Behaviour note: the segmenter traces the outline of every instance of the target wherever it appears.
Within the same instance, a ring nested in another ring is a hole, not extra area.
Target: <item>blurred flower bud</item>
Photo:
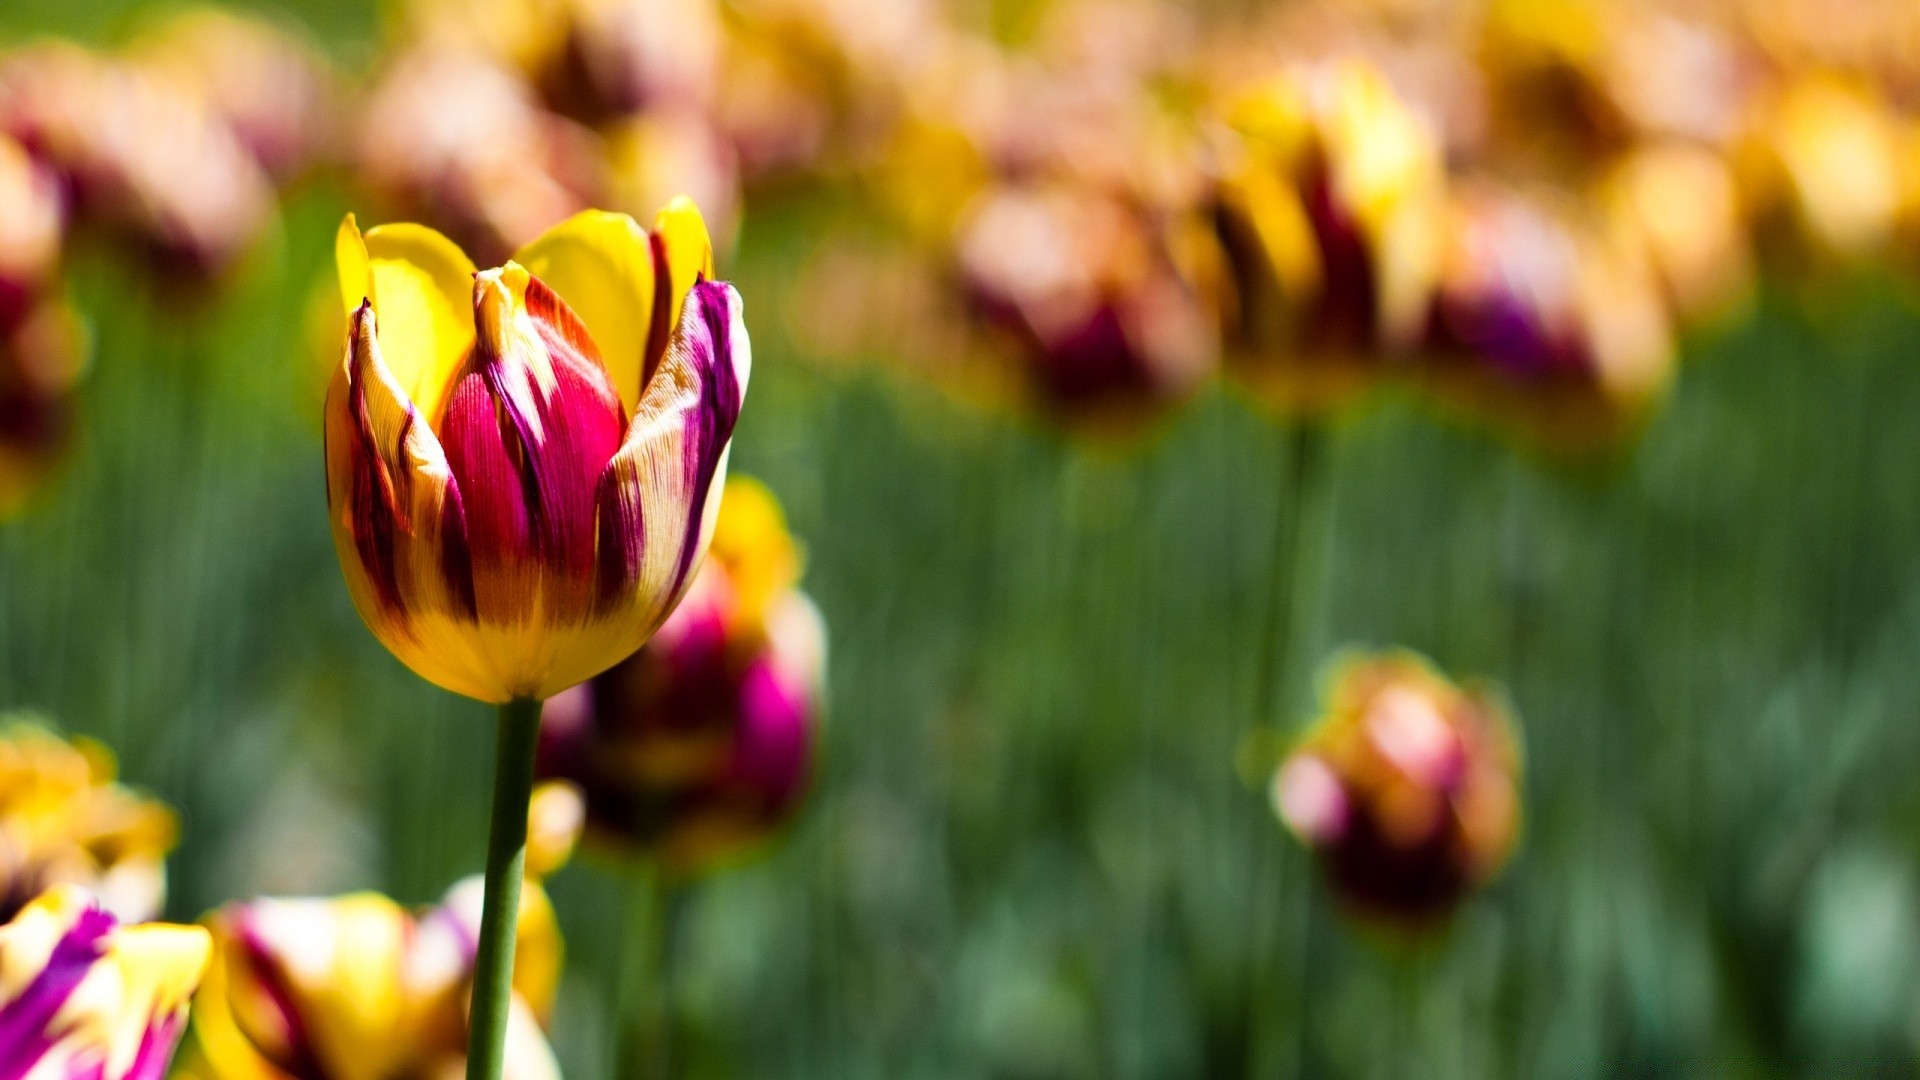
[[[442,905],[416,917],[382,895],[363,893],[330,898],[260,899],[227,905],[205,918],[214,941],[214,959],[193,1011],[191,1034],[180,1073],[190,1080],[337,1080],[353,1077],[456,1077],[463,1073],[467,1043],[467,1010],[481,907],[481,882],[476,876],[455,886]],[[558,1069],[541,1028],[559,979],[561,944],[552,909],[541,887],[530,880],[522,891],[504,1080],[558,1080]]]
[[[1867,88],[1832,75],[1816,73],[1797,77],[1760,108],[1735,160],[1748,214],[1759,237],[1762,254],[1772,265],[1799,272],[1881,255],[1892,232],[1901,201],[1898,128],[1888,106]]]
[[[17,511],[61,461],[72,441],[75,386],[85,364],[85,339],[78,317],[62,295],[41,295],[25,299],[27,306],[0,323],[0,518]]]
[[[530,74],[545,100],[560,113],[589,124],[600,124],[654,111],[703,113],[713,106],[717,90],[722,36],[716,0],[567,0],[561,46]]]
[[[12,139],[0,133],[0,330],[16,327],[42,295],[58,267],[64,228],[64,204],[56,175]]]
[[[1094,431],[1128,432],[1184,401],[1213,371],[1214,337],[1195,274],[1184,273],[1181,222],[1125,199],[1066,184],[1001,186],[980,198],[960,227],[957,256],[961,280],[978,316],[1007,342],[1039,409],[1072,425]]]
[[[161,271],[185,270],[196,277],[216,276],[231,266],[268,224],[274,212],[273,193],[265,173],[227,123],[190,90],[139,65],[90,54],[72,45],[45,44],[13,52],[0,61],[0,131],[10,134],[59,174],[72,193],[75,224],[126,242],[156,262]]]
[[[204,7],[184,9],[148,31],[134,44],[133,57],[141,65],[189,89],[219,116],[269,175],[283,182],[300,174],[325,152],[334,133],[337,93],[332,72],[323,56],[305,39],[275,23],[221,9]]]
[[[0,728],[0,917],[11,918],[22,906],[54,885],[82,886],[116,917],[129,922],[142,922],[158,916],[165,895],[165,858],[177,841],[177,822],[171,810],[116,783],[114,757],[101,745],[80,739],[69,743],[32,722],[15,718]]]
[[[1680,319],[1694,324],[1717,321],[1742,306],[1754,288],[1754,261],[1733,173],[1721,156],[1699,145],[1677,142],[1643,144],[1622,159],[1603,184],[1601,198],[1619,243],[1643,245],[1671,307]]]
[[[1271,784],[1273,804],[1286,826],[1318,856],[1334,888],[1357,915],[1414,928],[1451,913],[1462,899],[1497,874],[1511,853],[1519,829],[1519,756],[1505,708],[1483,693],[1459,688],[1422,660],[1405,652],[1344,658],[1331,671],[1322,718],[1285,761]]]
[[[416,218],[441,229],[483,264],[496,264],[554,224],[587,207],[599,185],[598,148],[592,134],[542,110],[526,87],[509,71],[476,51],[428,44],[400,55],[377,81],[365,101],[356,155],[360,178],[402,218]]]
[[[1388,360],[1416,346],[1433,294],[1442,247],[1445,179],[1437,143],[1428,127],[1405,107],[1377,72],[1353,62],[1285,74],[1233,105],[1228,118],[1237,138],[1218,186],[1216,219],[1234,287],[1233,303],[1226,305],[1226,334],[1232,370],[1261,398],[1281,408],[1332,405],[1366,386]]]
[[[611,127],[605,132],[606,182],[605,207],[639,216],[650,212],[682,193],[703,209],[718,253],[731,252],[737,235],[741,204],[738,170],[732,149],[704,117],[688,112],[650,112]]]
[[[687,597],[652,640],[627,662],[547,702],[539,763],[541,775],[575,783],[585,799],[587,840],[607,849],[652,857],[672,874],[693,875],[754,846],[792,818],[812,779],[822,701],[825,637],[818,611],[793,585],[799,563],[777,505],[761,485],[737,479],[728,484],[711,553]]]
[[[1441,283],[1428,328],[1426,370],[1439,390],[1544,442],[1571,449],[1612,438],[1637,419],[1668,381],[1675,361],[1670,321],[1644,248],[1619,244],[1534,200],[1488,186],[1458,186],[1450,215]]]

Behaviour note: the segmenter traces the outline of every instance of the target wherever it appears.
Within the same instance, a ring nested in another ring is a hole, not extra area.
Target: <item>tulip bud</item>
[[[1868,89],[1828,75],[1806,75],[1791,82],[1756,110],[1757,121],[1740,145],[1735,159],[1747,209],[1758,233],[1762,253],[1774,263],[1798,270],[1879,256],[1892,233],[1900,207],[1901,185],[1898,128],[1888,104]]]
[[[539,772],[577,785],[585,800],[587,840],[605,848],[652,857],[673,874],[694,874],[755,844],[792,817],[811,780],[821,705],[824,633],[817,610],[792,585],[798,561],[776,503],[759,485],[736,480],[727,487],[711,555],[682,605],[644,648],[606,673],[549,701],[543,721]]]
[[[167,271],[184,270],[200,278],[216,276],[234,264],[269,222],[275,207],[268,177],[229,126],[189,89],[140,65],[93,54],[71,45],[47,44],[13,52],[0,65],[0,127],[58,173],[73,195],[75,225],[94,228],[126,243]]]
[[[1485,884],[1505,863],[1517,837],[1519,759],[1507,715],[1499,703],[1478,692],[1458,688],[1423,661],[1406,653],[1347,659],[1334,669],[1323,717],[1286,760],[1273,779],[1272,799],[1284,824],[1318,856],[1334,888],[1358,915],[1415,928],[1450,913],[1469,892]]]
[[[456,885],[441,905],[416,917],[382,895],[363,893],[325,899],[262,899],[228,905],[208,917],[215,955],[196,1006],[183,1074],[191,1080],[253,1080],[267,1076],[338,1080],[359,1077],[433,1077],[461,1075],[467,1044],[467,1014],[481,904],[481,881],[475,877]],[[505,1080],[558,1080],[558,1069],[541,1027],[560,977],[560,941],[552,910],[540,885],[531,881],[523,888],[512,1003],[508,1023]]]
[[[696,209],[680,200],[663,211],[651,236],[625,215],[585,212],[550,230],[503,267],[481,273],[450,240],[417,225],[388,226],[362,235],[350,217],[339,232],[342,295],[351,313],[347,351],[328,392],[325,426],[330,505],[338,551],[357,607],[376,636],[421,676],[449,690],[489,702],[548,697],[606,669],[645,643],[690,584],[712,530],[731,437],[751,366],[738,293],[711,280],[711,247]]]
[[[1128,201],[1062,185],[1007,185],[983,195],[960,227],[958,268],[975,312],[1005,340],[1038,407],[1072,425],[1099,430],[1131,430],[1189,396],[1212,371],[1213,339],[1195,284],[1181,271],[1175,231],[1161,226],[1152,212]]]
[[[1406,354],[1418,343],[1438,273],[1444,210],[1444,172],[1436,138],[1373,69],[1351,63],[1287,74],[1237,103],[1228,116],[1239,141],[1217,188],[1216,219],[1236,293],[1225,313],[1230,369],[1261,399],[1283,409],[1329,406],[1368,386],[1386,360]]]
[[[1675,356],[1670,319],[1645,249],[1617,243],[1571,214],[1555,214],[1546,204],[1490,187],[1461,187],[1456,193],[1449,219],[1441,283],[1427,332],[1427,372],[1438,391],[1505,422],[1550,445],[1575,449],[1617,436],[1637,420],[1671,377]]]
[[[15,512],[36,492],[63,457],[72,439],[75,386],[85,365],[85,341],[77,314],[63,296],[50,291],[29,297],[10,322],[0,320],[0,519]]]
[[[46,1080],[162,1080],[187,1021],[188,1004],[208,965],[209,939],[202,928],[154,924],[123,926],[78,887],[64,886],[45,893],[0,928],[0,1067],[7,1075]]]
[[[484,261],[496,263],[555,223],[586,208],[598,183],[597,147],[590,132],[544,111],[514,73],[482,53],[434,43],[401,53],[368,92],[357,127],[361,134],[353,151],[359,177],[375,195],[401,214],[426,218]]]
[[[165,891],[164,859],[176,843],[177,823],[171,809],[115,783],[116,764],[109,750],[83,739],[70,744],[32,722],[16,719],[0,729],[0,918],[11,918],[29,901],[55,885],[82,886],[117,918],[135,923],[158,917]]]
[[[335,121],[336,91],[333,74],[322,56],[307,40],[265,19],[204,6],[176,13],[141,36],[133,48],[139,64],[179,84],[200,98],[228,126],[263,169],[276,180],[287,181],[299,175],[327,149]]]

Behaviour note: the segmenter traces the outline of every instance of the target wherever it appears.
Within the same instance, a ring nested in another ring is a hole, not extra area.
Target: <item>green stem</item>
[[[506,1030],[512,993],[512,983],[534,761],[542,704],[532,698],[519,698],[500,706],[490,832],[484,883],[483,911],[478,940],[471,1009],[467,1080],[500,1080],[503,1074]]]

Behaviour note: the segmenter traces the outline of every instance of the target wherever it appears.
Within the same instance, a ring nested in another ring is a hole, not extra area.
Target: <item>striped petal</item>
[[[681,196],[660,212],[651,236],[628,215],[590,209],[562,222],[522,249],[514,259],[559,294],[583,322],[598,346],[625,410],[636,410],[645,384],[663,356],[688,290],[700,276],[713,277],[713,247],[704,221],[692,201]]]
[[[600,481],[600,603],[604,610],[637,609],[640,617],[631,621],[639,630],[622,656],[641,645],[683,595],[713,533],[732,435],[750,375],[751,353],[738,294],[726,283],[701,282],[692,289],[673,340],[636,413],[625,442]],[[597,673],[596,669],[556,685],[555,691]]]
[[[372,305],[364,301],[352,316],[346,358],[337,370],[327,396],[325,433],[329,508],[338,554],[355,604],[375,636],[419,675],[449,690],[486,701],[503,701],[512,694],[467,629],[474,622],[476,603],[464,508],[442,445],[386,364]]]
[[[477,268],[458,246],[431,228],[409,223],[381,225],[362,235],[352,215],[346,216],[336,237],[336,260],[343,303],[349,315],[364,302],[370,302],[378,318],[380,343],[398,385],[429,423],[436,421],[448,386],[474,344],[474,328],[471,311],[472,280]]]
[[[485,632],[482,644],[490,665],[510,696],[537,693],[557,651],[556,629],[587,622],[595,599],[597,484],[620,443],[625,417],[590,334],[550,289],[516,263],[479,275],[473,294],[478,341],[468,365],[454,386],[441,426],[448,462],[462,496],[473,575],[476,618]]]
[[[188,1003],[207,965],[210,944],[204,929],[156,924],[122,928],[81,889],[64,887],[43,895],[0,931],[0,1080],[163,1080],[185,1022]]]

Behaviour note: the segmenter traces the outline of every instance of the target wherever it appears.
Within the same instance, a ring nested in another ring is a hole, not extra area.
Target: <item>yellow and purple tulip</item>
[[[822,690],[825,637],[818,611],[794,586],[799,560],[778,505],[758,483],[736,479],[727,486],[712,551],[691,593],[653,639],[635,655],[597,678],[550,701],[545,712],[539,766],[542,774],[575,784],[585,800],[587,841],[608,851],[649,856],[673,874],[694,874],[751,847],[791,819],[809,786],[814,769]]]
[[[165,894],[165,858],[176,842],[177,823],[172,810],[115,782],[115,759],[103,746],[86,740],[66,741],[30,721],[18,720],[0,730],[0,918],[8,918],[50,887],[68,885],[83,887],[118,918],[136,923],[157,917]]]
[[[1441,396],[1456,399],[1553,448],[1582,449],[1618,436],[1640,419],[1670,379],[1676,358],[1670,314],[1654,267],[1645,248],[1595,229],[1578,210],[1558,208],[1545,199],[1490,185],[1458,185],[1452,202],[1440,285],[1427,328],[1424,370]]]
[[[443,904],[417,916],[382,895],[362,893],[330,898],[262,899],[228,905],[206,918],[214,942],[213,962],[193,1011],[193,1024],[182,1074],[190,1080],[357,1080],[370,1077],[449,1077],[461,1075],[466,1053],[468,984],[472,978],[480,909],[480,882],[476,877],[454,887]],[[541,1026],[551,1007],[560,971],[561,943],[551,907],[539,885],[529,880],[522,893],[514,988],[507,1035],[505,1080],[557,1080],[558,1072]]]
[[[163,1080],[187,1022],[188,1004],[209,962],[209,935],[203,928],[154,924],[123,926],[79,887],[65,886],[50,891],[28,905],[0,930],[0,1076],[29,1080]]]
[[[1176,214],[1163,214],[1133,198],[1065,183],[1004,183],[979,196],[960,225],[956,265],[972,310],[1003,343],[1027,392],[1038,410],[1075,428],[1127,434],[1187,399],[1214,371],[1215,341],[1200,279],[1182,257],[1191,253]]]
[[[1516,841],[1519,823],[1519,755],[1507,714],[1498,700],[1477,690],[1459,688],[1415,655],[1391,653],[1345,659],[1333,669],[1323,717],[1274,776],[1271,794],[1280,819],[1318,856],[1336,891],[1357,914],[1399,926],[1418,927],[1452,911],[1468,893],[1484,884],[1504,865]]]
[[[710,240],[693,204],[679,199],[662,211],[651,234],[624,215],[592,211],[568,219],[525,247],[505,266],[482,272],[446,237],[418,225],[389,225],[361,233],[350,216],[338,233],[339,272],[350,323],[346,353],[328,389],[325,431],[330,509],[336,544],[355,604],[375,635],[419,675],[444,688],[487,702],[550,697],[630,656],[657,629],[691,582],[711,535],[732,434],[749,379],[750,351],[737,292],[712,277]]]
[[[1438,277],[1444,223],[1445,175],[1437,137],[1377,71],[1356,61],[1288,72],[1238,100],[1227,113],[1236,141],[1216,191],[1216,222],[1234,291],[1223,311],[1230,369],[1257,397],[1282,410],[1336,404],[1369,385],[1389,361],[1407,356],[1418,343]]]

